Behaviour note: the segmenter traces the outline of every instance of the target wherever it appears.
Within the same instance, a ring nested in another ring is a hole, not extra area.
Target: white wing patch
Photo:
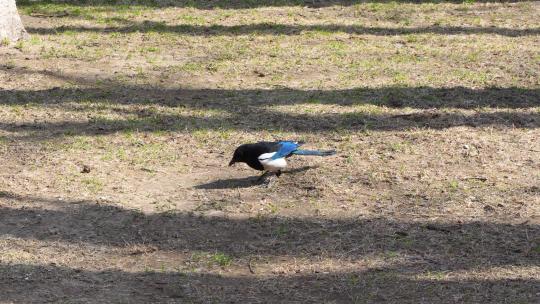
[[[266,170],[271,172],[275,172],[280,170],[286,168],[287,164],[285,158],[272,159],[272,156],[277,152],[273,152],[271,153],[267,153],[261,154],[258,158],[258,159],[265,169]]]

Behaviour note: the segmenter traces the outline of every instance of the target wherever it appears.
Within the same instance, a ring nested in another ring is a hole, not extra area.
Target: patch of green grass
[[[17,49],[22,52],[25,51],[26,47],[26,44],[24,40],[20,40],[15,43],[14,48]]]
[[[196,251],[191,254],[190,260],[193,262],[197,263],[202,261],[206,258],[207,254],[203,252],[200,252]]]
[[[135,154],[132,160],[135,163],[146,163],[159,160],[166,161],[171,161],[175,160],[175,155],[168,154],[168,150],[166,146],[162,143],[149,143],[141,146],[135,151]]]
[[[352,287],[357,286],[360,281],[359,276],[355,274],[351,275],[350,274],[348,282]]]
[[[215,263],[222,267],[230,266],[230,265],[232,262],[232,257],[224,253],[218,252],[217,252],[211,256],[211,260]]]
[[[3,38],[0,42],[0,46],[9,46],[11,42],[10,41],[7,37],[5,38]]]
[[[374,2],[372,3],[368,3],[368,4],[364,9],[368,11],[375,12],[385,11],[388,9],[386,5],[384,3],[380,3]],[[359,7],[360,9],[360,6]]]
[[[415,243],[415,240],[409,237],[399,237],[397,240],[401,245],[407,248],[413,248]]]
[[[268,208],[271,213],[274,214],[278,212],[279,208],[277,205],[270,203],[268,203]]]
[[[481,52],[479,51],[473,51],[469,53],[466,56],[467,61],[472,62],[470,63],[474,63],[478,61],[480,61],[479,60],[481,56]]]
[[[355,159],[352,155],[348,155],[345,160],[346,163],[350,165],[351,165],[355,163]]]
[[[88,190],[93,193],[97,193],[103,190],[104,186],[104,183],[99,179],[95,177],[88,177],[90,178],[85,178],[81,180],[81,182],[87,189]]]
[[[400,52],[400,53],[392,55],[390,58],[390,61],[395,64],[414,63],[416,63],[422,60],[421,57],[415,54],[409,54],[404,52]]]
[[[205,23],[205,19],[203,16],[199,16],[187,14],[185,14],[177,17],[177,19],[183,21],[184,23],[191,24],[201,24]]]
[[[326,44],[326,45],[328,49],[337,53],[343,53],[346,49],[347,51],[347,44],[341,41],[331,41]]]
[[[72,149],[77,150],[87,151],[93,148],[93,142],[90,138],[82,136],[76,136],[68,147],[68,148]]]
[[[459,188],[459,182],[457,180],[453,180],[449,182],[449,186],[448,184],[450,190],[454,192],[458,190]]]
[[[151,47],[146,47],[142,49],[141,50],[142,53],[150,52],[152,53],[161,51],[160,50],[159,48],[154,46],[149,46]]]
[[[135,68],[136,76],[138,78],[143,79],[147,78],[147,73],[145,72],[143,67],[139,66]]]
[[[392,152],[403,153],[407,151],[411,144],[410,143],[410,142],[405,141],[403,142],[394,142],[389,144],[389,148]]]
[[[200,62],[186,62],[186,63],[179,65],[171,67],[168,68],[172,70],[172,71],[189,72],[197,72],[205,70],[206,66],[204,63]]]
[[[109,26],[113,26],[115,25],[128,23],[128,20],[125,18],[116,16],[114,17],[110,17],[98,16],[95,21],[98,24],[103,24]]]
[[[80,6],[81,1],[77,1],[69,3],[56,2],[52,1],[40,1],[22,0],[17,2],[18,9],[23,14],[31,15],[34,14],[52,17],[80,18],[97,22],[105,19],[111,15],[117,15],[110,18],[119,18],[119,16],[140,16],[145,12],[149,12],[152,8],[145,4],[145,2],[152,2],[151,0],[127,1],[131,4],[121,4],[116,1],[103,0],[93,1],[91,5]],[[84,4],[89,4],[85,2]]]
[[[152,70],[158,70],[160,69],[157,64],[159,60],[157,57],[153,56],[146,56],[146,62],[152,66]]]
[[[394,71],[392,77],[394,84],[399,85],[403,85],[408,83],[409,82],[409,78],[408,74],[400,71]]]
[[[456,69],[451,72],[451,75],[461,82],[466,82],[464,83],[483,85],[487,84],[489,79],[489,75],[485,72],[481,71],[477,71],[468,69]]]
[[[424,274],[427,279],[434,280],[444,280],[447,275],[447,272],[445,271],[428,271]]]
[[[383,106],[380,106],[376,104],[365,103],[359,103],[361,104],[356,104],[354,108],[356,112],[356,113],[360,113],[364,115],[370,115],[375,116],[384,114],[387,109]]]
[[[13,105],[9,107],[10,112],[16,116],[17,117],[21,117],[24,115],[26,108],[24,105]],[[4,65],[10,68],[11,64],[12,63],[8,62]]]
[[[321,104],[323,103],[322,100],[315,98],[311,98],[307,100],[306,99],[306,103],[311,104]]]
[[[389,258],[395,258],[399,256],[399,252],[397,251],[386,251],[385,254],[386,257]]]
[[[165,200],[167,201],[158,201],[151,203],[153,204],[156,211],[162,213],[166,213],[170,214],[175,212],[174,211],[176,210],[176,203],[173,202],[169,200]]]
[[[285,235],[289,232],[289,228],[285,225],[284,224],[280,224],[278,227],[278,228],[276,232],[277,236],[280,237]]]
[[[212,135],[212,133],[210,130],[206,129],[198,129],[194,131],[193,130],[192,135],[196,140],[201,142],[205,142],[211,139]]]
[[[106,161],[116,160],[127,161],[128,159],[126,150],[122,147],[110,147],[101,155],[101,160]]]
[[[419,40],[419,35],[415,34],[409,34],[405,36],[405,39],[407,43],[417,43]]]
[[[41,38],[39,36],[35,35],[31,35],[29,40],[28,41],[30,44],[31,45],[35,46],[41,44],[42,42]]]

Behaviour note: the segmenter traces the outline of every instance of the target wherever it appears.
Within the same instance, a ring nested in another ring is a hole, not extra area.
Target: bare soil
[[[116,5],[101,0],[85,4],[23,0],[18,6],[31,39],[0,48],[0,303],[537,303],[540,297],[540,10],[538,2],[348,1],[148,1]],[[226,166],[236,146],[242,143],[276,139],[304,140],[311,149],[337,149],[336,157],[293,157],[289,168],[270,189],[256,182],[259,173],[245,166]]]

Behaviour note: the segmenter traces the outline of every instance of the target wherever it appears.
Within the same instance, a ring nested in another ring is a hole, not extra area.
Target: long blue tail
[[[296,150],[292,152],[292,154],[297,155],[307,155],[312,156],[310,155],[317,156],[328,156],[336,154],[336,151],[334,150],[323,151],[309,150]]]

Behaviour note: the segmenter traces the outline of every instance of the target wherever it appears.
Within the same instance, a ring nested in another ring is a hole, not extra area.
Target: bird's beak
[[[231,166],[236,162],[233,160],[231,160],[229,164],[229,166]]]

